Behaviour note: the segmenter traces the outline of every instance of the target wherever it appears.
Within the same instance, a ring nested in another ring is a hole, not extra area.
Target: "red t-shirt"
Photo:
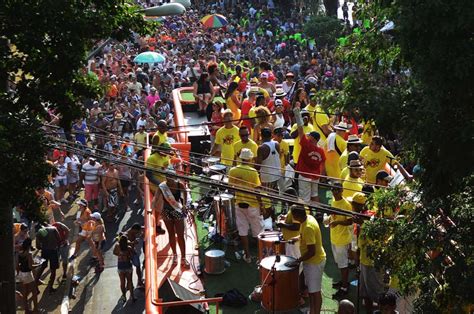
[[[247,99],[245,99],[242,104],[241,109],[241,116],[246,115],[248,117],[251,107],[252,109],[253,104]],[[250,119],[244,119],[246,120],[242,120],[242,125],[247,127],[249,130],[249,132],[252,128],[252,124]]]
[[[318,179],[321,172],[320,170],[326,159],[325,154],[323,149],[318,146],[313,144],[306,135],[300,138],[301,149],[297,165],[296,170],[303,173],[302,175],[307,178],[314,179]]]

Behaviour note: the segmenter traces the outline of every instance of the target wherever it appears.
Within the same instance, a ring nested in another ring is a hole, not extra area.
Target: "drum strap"
[[[182,204],[176,200],[173,194],[168,186],[167,185],[165,180],[164,182],[160,183],[159,186],[164,198],[169,204],[171,206],[177,211],[181,213],[182,211]]]

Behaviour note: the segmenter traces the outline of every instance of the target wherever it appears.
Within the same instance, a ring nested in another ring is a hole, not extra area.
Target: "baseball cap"
[[[312,131],[307,134],[317,140],[321,139],[320,138],[320,134],[319,133],[315,131]]]

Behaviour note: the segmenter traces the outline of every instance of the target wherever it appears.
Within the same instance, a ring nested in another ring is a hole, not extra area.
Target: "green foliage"
[[[41,120],[48,117],[47,110],[54,111],[61,119],[61,123],[66,129],[70,127],[72,121],[81,114],[81,103],[84,99],[97,96],[101,89],[97,78],[85,74],[86,54],[97,41],[110,37],[121,40],[130,38],[132,29],[141,34],[151,31],[154,24],[145,21],[135,6],[112,0],[39,0],[35,1],[7,0],[0,3],[0,164],[2,168],[0,182],[1,197],[3,206],[0,210],[0,236],[4,240],[2,250],[8,257],[2,260],[0,275],[0,294],[5,301],[0,304],[0,313],[11,313],[15,311],[14,298],[15,288],[9,283],[14,283],[11,222],[12,207],[17,204],[22,204],[29,213],[38,213],[39,205],[35,200],[34,188],[45,185],[49,169],[45,161],[46,140],[41,130]]]
[[[379,190],[371,197],[378,204],[384,204],[390,207],[394,205],[407,208],[411,214],[400,216],[395,220],[379,219],[365,223],[364,229],[368,237],[377,240],[370,243],[369,251],[377,264],[387,270],[399,280],[399,285],[402,291],[407,294],[414,293],[420,296],[416,303],[419,313],[435,313],[444,311],[458,313],[474,299],[474,290],[471,285],[474,277],[474,243],[473,239],[474,229],[474,195],[473,191],[474,175],[464,181],[464,190],[444,200],[437,198],[428,203],[421,203],[418,198],[419,190],[414,190],[409,193],[399,190],[400,199],[396,200],[397,190]],[[439,209],[450,207],[449,219],[439,213]]]
[[[311,18],[304,26],[304,33],[310,38],[315,38],[316,42],[320,48],[327,45],[331,46],[335,45],[337,37],[340,37],[343,31],[343,26],[340,21],[335,17],[316,15]]]
[[[342,110],[355,116],[373,119],[382,135],[394,135],[399,138],[407,156],[420,163],[424,171],[419,183],[409,194],[403,189],[379,190],[369,201],[383,212],[382,216],[398,207],[403,214],[394,220],[378,219],[366,223],[368,236],[373,241],[370,250],[377,266],[382,267],[398,278],[403,292],[417,294],[416,306],[419,313],[460,313],[462,307],[474,300],[473,282],[474,278],[473,204],[474,162],[473,140],[474,66],[474,48],[472,37],[474,30],[474,1],[449,2],[424,0],[414,2],[409,0],[375,1],[361,1],[357,3],[359,20],[370,21],[345,39],[337,51],[338,58],[356,65],[357,70],[346,77],[341,91],[323,91],[319,93],[321,103],[326,107]],[[381,33],[380,29],[389,21],[394,21],[395,29],[389,33]]]
[[[6,73],[15,89],[15,93],[4,92],[0,95],[1,129],[2,152],[0,162],[13,176],[4,176],[20,186],[2,200],[8,204],[14,204],[30,198],[31,189],[44,183],[46,171],[44,167],[44,144],[43,135],[39,132],[41,125],[38,120],[47,116],[46,109],[53,110],[62,118],[61,123],[67,129],[72,121],[82,113],[80,104],[84,99],[97,97],[102,89],[95,75],[84,75],[83,68],[86,64],[85,55],[99,39],[112,37],[122,40],[130,37],[132,28],[142,34],[151,30],[152,24],[146,22],[134,6],[120,4],[113,0],[99,1],[53,1],[43,0],[34,2],[26,1],[5,1],[1,6],[2,18],[0,25],[3,41],[0,58],[0,72]],[[6,191],[10,181],[2,182],[2,190]]]

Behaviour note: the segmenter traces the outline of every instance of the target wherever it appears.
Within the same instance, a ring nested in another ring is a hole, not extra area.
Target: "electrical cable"
[[[205,180],[201,178],[196,178],[167,171],[133,164],[119,160],[112,160],[109,158],[103,156],[99,156],[100,158],[111,161],[115,163],[127,165],[135,169],[143,171],[148,171],[176,178],[182,178],[188,181],[195,182],[203,184],[207,184],[211,186],[245,193],[256,196],[256,195],[260,196],[261,193],[254,191],[249,191],[244,188],[214,181],[215,180]],[[268,193],[267,195],[269,199],[277,200],[301,206],[307,206],[311,209],[325,212],[331,214],[335,214],[347,216],[359,216],[367,219],[369,216],[362,214],[335,208],[322,203],[313,202],[309,204],[307,204],[293,197],[289,198],[278,195],[274,195],[273,193]],[[83,153],[85,151],[74,147],[69,148]],[[92,156],[98,156],[95,154],[87,153]]]

